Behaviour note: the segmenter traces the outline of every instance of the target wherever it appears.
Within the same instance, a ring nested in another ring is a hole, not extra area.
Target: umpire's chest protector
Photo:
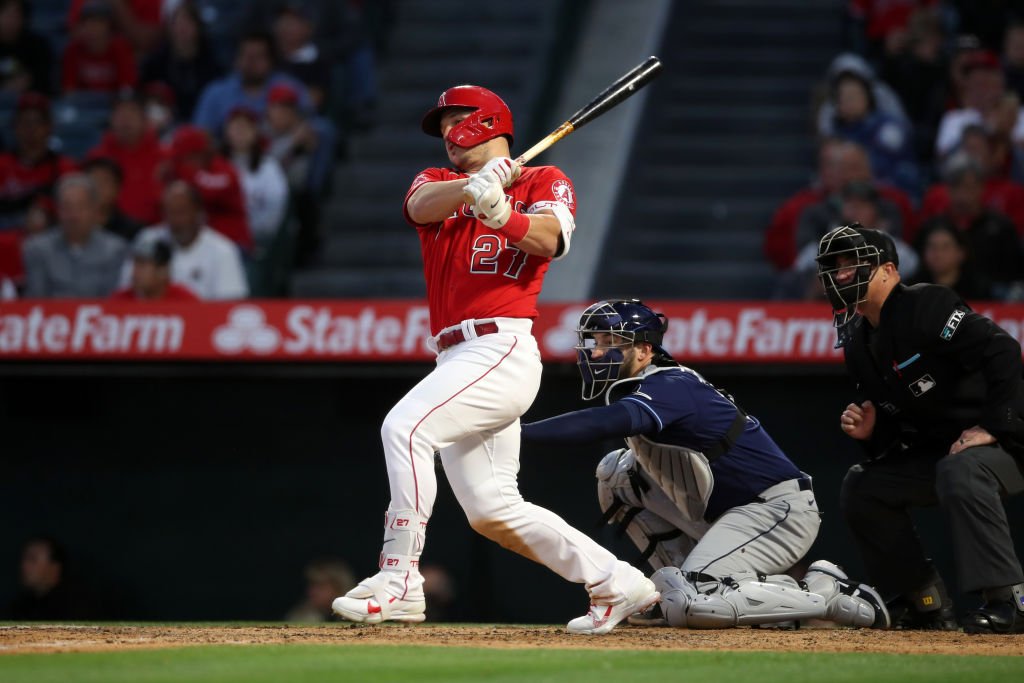
[[[926,285],[909,288],[899,285],[883,306],[878,329],[874,329],[863,319],[844,349],[846,365],[862,396],[872,401],[881,414],[897,420],[905,436],[914,432],[924,440],[951,443],[963,429],[977,424],[985,408],[988,386],[980,366],[980,358],[974,359],[961,351],[968,330],[959,327],[967,315],[976,315],[948,289]]]

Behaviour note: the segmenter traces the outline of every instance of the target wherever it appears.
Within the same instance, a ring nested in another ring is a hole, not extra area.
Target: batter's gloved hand
[[[496,177],[492,174],[483,175],[477,174],[466,184],[464,192],[473,198],[473,211],[477,218],[487,226],[493,229],[500,230],[507,222],[512,212],[512,208],[504,193],[504,189]]]
[[[477,175],[484,175],[489,174],[494,175],[504,188],[507,188],[517,180],[521,174],[522,167],[519,163],[507,157],[495,157],[487,162],[478,172]]]

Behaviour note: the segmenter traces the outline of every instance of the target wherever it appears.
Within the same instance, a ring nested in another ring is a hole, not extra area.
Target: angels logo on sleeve
[[[552,192],[555,198],[567,206],[571,211],[575,212],[575,196],[573,188],[569,181],[565,179],[558,179],[552,185]]]

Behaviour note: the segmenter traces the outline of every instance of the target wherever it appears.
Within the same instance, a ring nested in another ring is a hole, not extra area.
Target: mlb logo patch
[[[919,397],[933,388],[936,384],[935,380],[929,375],[927,374],[916,380],[908,386],[915,397]]]
[[[953,312],[947,321],[939,337],[947,341],[951,340],[955,333],[959,325],[965,316],[966,311],[957,309]]]

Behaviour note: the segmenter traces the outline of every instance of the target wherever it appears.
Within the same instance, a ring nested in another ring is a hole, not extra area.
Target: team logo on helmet
[[[552,185],[551,189],[554,197],[572,211],[575,211],[575,197],[573,188],[567,179],[557,179]]]

